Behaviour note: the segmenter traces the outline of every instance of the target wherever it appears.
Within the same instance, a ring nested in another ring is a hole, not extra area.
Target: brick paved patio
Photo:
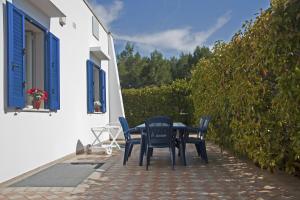
[[[138,166],[138,153],[139,149],[135,148],[133,154],[128,163],[124,168],[122,165],[122,152],[115,155],[108,159],[106,163],[102,168],[103,172],[95,172],[86,180],[81,184],[75,188],[0,188],[0,200],[5,199],[232,199],[255,199],[259,200],[272,199],[300,199],[300,179],[278,172],[271,174],[254,166],[251,162],[240,160],[228,153],[221,154],[219,148],[209,143],[208,148],[209,164],[204,164],[196,155],[194,146],[188,146],[188,166],[183,167],[178,159],[176,165],[174,172],[171,168],[169,155],[167,150],[154,151],[154,156],[151,161],[149,171],[145,171],[145,166]],[[98,156],[100,160],[105,158]]]

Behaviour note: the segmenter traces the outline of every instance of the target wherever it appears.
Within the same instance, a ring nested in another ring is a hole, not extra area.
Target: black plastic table
[[[183,165],[187,166],[185,153],[186,145],[186,136],[188,135],[188,131],[187,131],[189,127],[184,124],[180,122],[174,122],[173,125],[173,130],[177,132],[179,140],[179,142],[180,148],[179,146],[180,155]],[[146,145],[146,139],[147,137],[145,124],[141,124],[135,127],[140,132],[141,136],[141,145],[139,159],[139,165],[142,166],[143,164],[143,157],[145,153]]]

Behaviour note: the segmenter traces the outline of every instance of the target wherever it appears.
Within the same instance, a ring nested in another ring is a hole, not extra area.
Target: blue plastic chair
[[[131,133],[134,133],[139,131],[135,128],[132,128],[130,129],[126,119],[123,117],[119,117],[119,121],[121,125],[124,134],[125,140],[125,149],[123,161],[123,165],[126,165],[126,163],[131,154],[133,147],[136,144],[140,144],[140,138],[134,138],[136,139],[131,138]]]
[[[200,128],[191,128],[187,131],[192,132],[198,132],[197,137],[189,137],[186,139],[186,143],[191,143],[195,144],[196,149],[199,156],[207,163],[208,163],[208,158],[206,148],[205,138],[205,134],[207,133],[209,123],[211,119],[211,117],[209,116],[203,116],[200,118],[199,127]]]
[[[146,154],[147,160],[146,169],[147,171],[150,164],[150,156],[151,158],[153,152],[153,148],[169,148],[171,157],[172,165],[172,169],[174,169],[175,161],[175,135],[172,129],[173,128],[173,124],[172,120],[168,117],[162,116],[157,116],[159,117],[154,117],[147,119],[145,123],[147,136],[146,147]]]

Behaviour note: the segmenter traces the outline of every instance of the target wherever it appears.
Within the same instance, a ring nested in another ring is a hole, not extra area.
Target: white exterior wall
[[[111,59],[110,61],[109,59],[109,72],[110,76],[109,81],[109,97],[111,101],[110,106],[110,121],[112,122],[116,122],[118,121],[118,117],[122,116],[125,117],[122,97],[120,84],[118,70],[117,63],[114,46],[113,38],[110,34],[109,39],[109,43],[108,41],[109,46],[108,48]]]
[[[103,126],[109,122],[110,107],[109,94],[109,84],[108,61],[102,61],[101,66],[107,75],[107,89],[106,93],[107,101],[107,112],[104,114],[87,114],[87,94],[86,71],[86,60],[90,58],[89,48],[95,46],[100,46],[103,51],[108,54],[108,46],[109,36],[100,25],[100,33],[99,42],[92,34],[92,13],[82,0],[63,1],[61,0],[51,0],[66,16],[67,21],[65,26],[59,26],[59,18],[49,18],[38,11],[24,0],[12,1],[19,8],[48,28],[50,27],[50,31],[60,39],[60,104],[61,108],[56,113],[26,112],[9,112],[5,113],[6,75],[6,45],[5,26],[6,16],[4,12],[6,0],[0,0],[1,5],[0,10],[0,73],[1,77],[0,86],[0,177],[0,183],[38,167],[67,155],[75,152],[76,143],[79,138],[85,145],[91,143],[94,139],[90,131],[90,127]],[[73,27],[75,22],[76,28]]]

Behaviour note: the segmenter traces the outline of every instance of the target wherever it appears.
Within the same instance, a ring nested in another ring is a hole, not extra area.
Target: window
[[[93,66],[93,75],[94,85],[93,83],[94,87],[94,104],[102,104],[100,102],[100,77],[99,68],[95,66]],[[97,107],[96,105],[94,106]]]
[[[21,109],[27,107],[31,107],[32,103],[32,99],[26,93],[27,90],[33,88],[44,90],[48,93],[48,100],[41,107],[52,110],[57,110],[60,108],[59,83],[59,39],[49,32],[37,22],[17,8],[12,5],[11,3],[7,2],[7,57],[8,55],[7,64],[7,88],[8,92],[7,103],[8,107]]]
[[[106,80],[105,71],[103,70],[98,66],[94,63],[88,59],[87,64],[87,109],[88,113],[105,113],[106,111]]]
[[[25,58],[26,80],[25,89],[26,91],[32,88],[37,88],[45,91],[44,84],[45,63],[44,58],[45,53],[44,50],[44,41],[45,35],[44,31],[32,23],[27,20],[25,20]],[[31,107],[32,105],[32,99],[33,98],[28,95],[27,94],[25,105],[27,107]],[[45,108],[44,102],[42,102],[41,108]]]

